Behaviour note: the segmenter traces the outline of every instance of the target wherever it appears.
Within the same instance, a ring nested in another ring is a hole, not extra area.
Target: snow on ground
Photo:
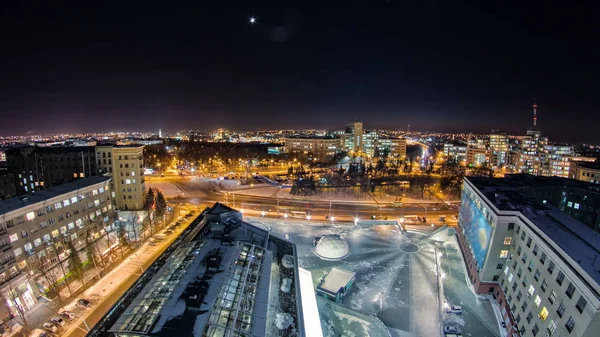
[[[162,192],[165,197],[171,197],[179,195],[181,195],[184,191],[174,184],[168,181],[154,180],[149,180],[147,181],[146,182],[146,186],[153,189],[157,188],[158,189]]]

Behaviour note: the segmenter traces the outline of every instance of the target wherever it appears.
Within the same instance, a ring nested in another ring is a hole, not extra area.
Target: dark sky
[[[113,7],[97,1],[95,8],[83,1],[60,8],[45,2],[17,1],[0,9],[0,135],[22,134],[28,131],[51,132],[176,129],[225,127],[233,129],[280,128],[342,128],[347,121],[363,119],[366,128],[404,129],[408,123],[413,130],[489,132],[493,128],[520,135],[531,125],[531,105],[534,94],[538,101],[539,128],[553,140],[600,141],[598,102],[600,49],[598,45],[599,27],[595,9],[563,2],[545,2],[533,5],[500,1],[412,1],[419,4],[375,1],[326,2],[322,7],[279,0],[268,6],[249,7],[250,2],[223,1],[229,8],[180,7],[168,2],[141,2],[121,1]],[[258,23],[250,25],[247,19],[255,14]]]

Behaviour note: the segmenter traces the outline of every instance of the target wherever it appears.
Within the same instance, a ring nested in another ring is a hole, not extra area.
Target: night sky
[[[3,5],[0,16],[0,135],[17,135],[26,133],[133,131],[228,128],[242,130],[270,128],[343,128],[344,123],[357,119],[365,121],[365,128],[405,129],[409,123],[412,130],[489,132],[492,128],[522,135],[531,124],[533,95],[538,99],[539,129],[554,140],[599,142],[598,88],[600,51],[598,47],[599,26],[595,10],[581,5],[574,9],[569,2],[540,2],[537,6],[524,4],[530,2],[452,1],[427,1],[422,4],[375,1],[331,2],[322,7],[278,1],[269,6],[223,1],[229,8],[178,7],[171,1],[155,7],[153,2],[120,1],[116,6],[88,7],[82,1],[63,8],[27,0]],[[254,26],[247,20],[256,15]]]

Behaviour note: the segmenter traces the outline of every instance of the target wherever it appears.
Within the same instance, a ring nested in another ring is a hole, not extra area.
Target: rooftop
[[[471,177],[467,178],[482,194],[501,211],[518,211],[529,220],[542,232],[546,235],[582,268],[596,283],[596,288],[600,283],[600,264],[595,261],[600,254],[600,234],[589,227],[549,204],[541,204],[523,194],[519,189],[529,186],[568,186],[586,188],[590,184],[570,179],[551,177],[535,177],[528,175],[510,175],[505,178],[495,178]]]
[[[105,176],[91,176],[91,177],[74,181],[38,191],[32,194],[23,195],[2,201],[0,201],[0,215],[16,210],[23,207],[48,200],[60,195],[72,192],[98,184],[109,181],[111,177]]]
[[[318,286],[319,289],[335,294],[340,290],[338,289],[345,287],[356,275],[356,273],[348,270],[337,267],[333,267],[331,271],[324,277],[323,283]]]
[[[581,161],[572,162],[575,164],[579,167],[587,169],[591,169],[600,170],[600,162],[589,162]]]

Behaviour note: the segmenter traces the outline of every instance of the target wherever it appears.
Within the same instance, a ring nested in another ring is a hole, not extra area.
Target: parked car
[[[73,312],[64,310],[60,314],[61,316],[70,320],[72,320],[77,317],[76,316]]]
[[[454,326],[445,326],[444,329],[444,333],[460,334],[461,333],[460,329]]]
[[[50,321],[57,326],[64,326],[66,322],[61,317],[57,316],[50,318]]]
[[[89,300],[85,299],[79,299],[76,304],[76,305],[85,309],[89,308],[91,304],[91,302]]]
[[[58,327],[52,323],[50,322],[46,322],[44,323],[43,323],[42,327],[48,331],[55,333],[58,329]]]
[[[448,313],[461,314],[463,313],[462,307],[461,306],[451,305],[446,308],[446,312]]]

